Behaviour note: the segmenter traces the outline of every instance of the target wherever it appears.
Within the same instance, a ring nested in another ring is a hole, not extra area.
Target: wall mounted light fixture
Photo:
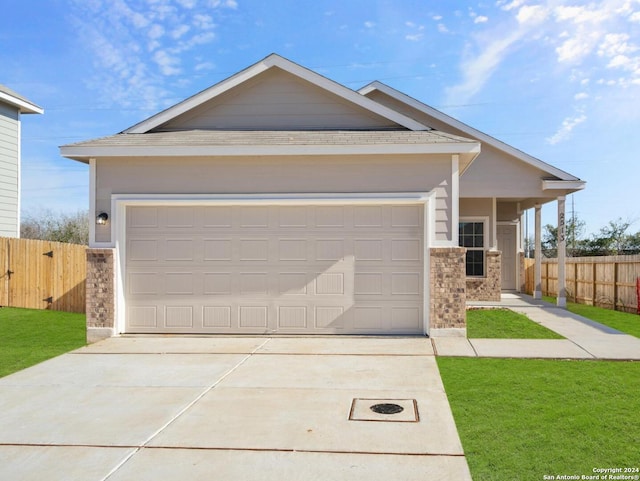
[[[107,213],[103,212],[99,214],[98,214],[96,218],[96,224],[99,225],[105,225],[107,222],[109,217]]]

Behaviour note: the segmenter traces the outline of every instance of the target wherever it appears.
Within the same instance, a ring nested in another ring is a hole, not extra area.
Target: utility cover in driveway
[[[126,257],[126,331],[134,333],[223,333],[378,334],[423,334],[423,207],[419,205],[382,205],[132,206],[127,208]]]

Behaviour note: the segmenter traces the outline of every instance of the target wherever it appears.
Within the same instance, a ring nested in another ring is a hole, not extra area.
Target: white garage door
[[[135,333],[368,334],[423,334],[423,205],[342,205],[228,206],[128,206],[127,213],[125,285],[126,307],[126,332]]]

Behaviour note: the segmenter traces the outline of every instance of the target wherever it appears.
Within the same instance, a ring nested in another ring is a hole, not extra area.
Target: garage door
[[[126,332],[136,333],[367,334],[423,334],[423,205],[315,205],[221,206],[127,206],[125,260]]]

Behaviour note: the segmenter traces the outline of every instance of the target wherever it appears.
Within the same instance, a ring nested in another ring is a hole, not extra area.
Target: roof
[[[0,101],[16,107],[21,114],[42,114],[45,110],[11,89],[1,84],[0,85]]]
[[[430,130],[430,128],[411,118],[378,103],[338,83],[276,54],[271,54],[262,60],[242,71],[211,87],[127,129],[121,133],[147,133],[160,126],[220,95],[272,68],[278,68],[328,91],[350,102],[385,118],[409,130]]]
[[[94,157],[174,156],[305,155],[355,154],[377,155],[382,154],[419,154],[428,153],[461,154],[461,169],[468,165],[480,151],[480,142],[434,130],[422,131],[328,131],[235,131],[213,130],[189,130],[138,134],[123,133],[112,136],[61,146],[62,156],[85,162]]]
[[[469,136],[495,148],[523,162],[546,172],[562,181],[566,181],[571,183],[575,186],[580,185],[579,189],[584,187],[585,182],[574,176],[545,162],[515,148],[456,119],[405,94],[379,81],[375,81],[357,91],[361,94],[365,95],[377,90],[399,101],[432,117],[441,122],[445,123]]]

